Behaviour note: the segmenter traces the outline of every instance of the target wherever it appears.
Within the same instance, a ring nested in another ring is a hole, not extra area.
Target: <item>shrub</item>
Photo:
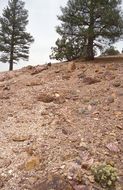
[[[103,56],[107,56],[110,55],[108,56],[113,55],[117,55],[121,53],[112,46],[111,47],[105,50],[102,54]]]
[[[101,164],[103,165],[98,165],[93,167],[92,170],[92,172],[94,176],[95,181],[100,184],[103,188],[112,189],[115,187],[115,183],[117,180],[117,175],[116,168],[115,168],[112,166],[108,164]]]

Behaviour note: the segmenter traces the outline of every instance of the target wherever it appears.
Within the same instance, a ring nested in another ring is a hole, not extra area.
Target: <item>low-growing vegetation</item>
[[[92,173],[94,174],[94,178],[97,183],[98,183],[103,187],[109,189],[111,189],[115,187],[115,184],[117,180],[118,176],[117,177],[117,172],[116,168],[108,164],[102,164],[100,165],[94,166],[92,169]]]

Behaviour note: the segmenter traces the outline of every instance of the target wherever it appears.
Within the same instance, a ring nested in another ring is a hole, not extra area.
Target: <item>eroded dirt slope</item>
[[[34,67],[30,66],[17,71],[1,73],[0,76],[0,190],[48,190],[52,189],[56,190],[101,190],[101,186],[95,183],[90,167],[95,164],[105,162],[115,166],[117,169],[119,178],[116,186],[116,190],[123,190],[123,58],[110,58],[108,59],[97,59],[93,62],[87,63],[79,61],[65,63],[53,64],[47,67],[46,65]]]

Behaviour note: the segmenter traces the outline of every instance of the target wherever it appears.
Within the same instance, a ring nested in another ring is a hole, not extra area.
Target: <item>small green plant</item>
[[[103,56],[110,56],[115,55],[119,55],[121,53],[116,49],[114,49],[116,48],[112,46],[108,48],[103,52],[102,53]]]
[[[99,165],[92,167],[92,172],[94,176],[95,181],[101,185],[103,187],[109,189],[111,189],[115,187],[115,183],[117,180],[117,175],[116,168],[115,168],[112,166],[108,164],[101,164],[103,165]]]

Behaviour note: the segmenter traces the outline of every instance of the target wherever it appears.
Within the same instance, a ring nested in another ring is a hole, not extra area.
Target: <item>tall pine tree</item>
[[[120,39],[123,34],[123,16],[121,10],[121,0],[69,0],[65,8],[61,7],[62,14],[57,18],[61,21],[61,25],[56,28],[57,33],[62,37],[59,39],[59,43],[56,43],[56,47],[52,47],[52,53],[51,58],[53,58],[57,59],[61,58],[61,50],[62,52],[62,59],[66,58],[65,54],[69,55],[73,52],[74,53],[76,49],[76,46],[79,50],[78,54],[77,52],[77,57],[80,56],[85,56],[87,60],[93,60],[94,58],[95,49],[97,48],[101,48],[103,47],[103,43],[110,44],[115,42]],[[64,38],[65,41],[64,46],[62,43],[62,49],[60,46]],[[73,47],[69,50],[67,41],[69,42],[69,46]]]
[[[32,36],[28,33],[26,31],[26,26],[28,23],[28,11],[24,8],[25,4],[22,0],[9,0],[8,5],[3,11],[2,17],[0,17],[0,50],[2,53],[0,60],[0,61],[5,63],[8,62],[9,64],[9,70],[13,70],[13,64],[18,62],[20,59],[27,60],[28,60],[29,54],[29,49],[30,45],[34,40]]]

